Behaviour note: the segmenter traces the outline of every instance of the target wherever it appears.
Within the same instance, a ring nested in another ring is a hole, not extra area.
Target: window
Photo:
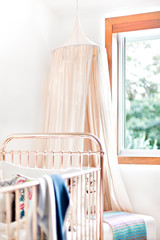
[[[125,151],[131,149],[143,149],[153,150],[160,149],[160,46],[160,28],[155,30],[145,30],[136,32],[120,33],[118,37],[119,53],[119,61],[124,63],[120,65],[119,74],[119,85],[121,85],[119,93],[119,112],[122,112],[121,119],[119,117],[119,125],[122,129],[119,133],[121,139],[119,146],[119,153],[125,152],[128,153],[140,154],[140,151]],[[150,154],[155,155],[155,151],[150,151]],[[143,151],[143,156],[147,153]]]
[[[106,47],[108,55],[109,69],[111,81],[111,89],[112,89],[115,76],[118,80],[118,89],[117,93],[118,99],[117,109],[118,143],[118,149],[119,163],[160,164],[160,46],[160,12],[151,13],[106,19]],[[118,75],[112,76],[116,69],[118,74]],[[117,66],[115,67],[115,61],[117,62]],[[116,46],[114,45],[116,41]]]

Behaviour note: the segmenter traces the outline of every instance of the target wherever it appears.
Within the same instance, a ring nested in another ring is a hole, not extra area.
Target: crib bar
[[[35,153],[35,167],[39,166],[38,165],[38,150],[36,150]]]
[[[79,154],[79,167],[82,168],[82,156],[80,151]]]
[[[11,200],[11,197],[9,192],[7,192],[6,195],[6,216],[7,230],[7,235],[9,240],[10,238],[10,229],[11,215],[11,208],[10,204]]]
[[[41,233],[40,237],[40,240],[44,240],[44,234],[42,230],[41,231],[40,235]]]
[[[72,166],[72,153],[73,152],[69,151],[70,161],[70,166]]]
[[[86,235],[87,232],[87,219],[86,208],[85,210],[85,240],[87,236],[87,233]],[[85,194],[87,191],[87,176],[86,175],[88,174],[85,174]],[[85,195],[85,203],[86,207],[88,204],[86,196],[86,193]]]
[[[25,226],[26,236],[26,240],[30,239],[29,238],[29,223],[28,218],[29,220],[28,212],[29,208],[28,210],[29,205],[28,202],[28,197],[29,193],[28,188],[25,188],[25,196],[28,196],[26,197],[25,198]]]
[[[82,226],[83,222],[83,214],[82,210],[83,212],[82,207],[82,176],[80,176],[81,186],[80,184],[81,189],[80,194],[80,198],[81,206],[80,204],[81,208],[80,213],[81,224],[80,229],[81,227],[80,232],[80,239],[82,240],[83,230]]]
[[[30,160],[29,162],[30,151],[28,149],[27,154],[27,167],[29,167],[29,164]]]
[[[95,210],[96,218],[96,225],[97,227],[98,225],[98,219],[99,221],[98,217],[99,219],[99,214],[98,203],[97,205],[99,195],[98,186],[98,180],[99,180],[98,176],[98,172],[96,172],[96,205],[94,206],[97,206]],[[98,240],[98,230],[96,226],[96,240],[97,238]]]
[[[13,164],[14,155],[12,154],[14,154],[12,149],[11,154],[11,161]]]
[[[90,166],[90,151],[88,151],[88,169]]]
[[[92,187],[92,221],[93,219],[92,224],[92,232],[93,240],[94,240],[94,210],[95,212],[94,205],[94,189],[95,191],[94,186],[94,178],[95,180],[94,176],[94,172],[93,174]]]
[[[71,235],[71,240],[73,239],[73,212],[72,210],[71,215],[70,227]],[[71,186],[71,190],[70,188],[71,193],[71,197],[72,203],[73,205],[73,178],[71,178],[71,184],[70,182]]]
[[[90,205],[90,198],[91,200],[90,195],[90,190],[91,192],[90,188],[91,178],[89,173],[88,175],[88,227],[89,239],[91,239],[90,232],[90,210],[91,212]]]
[[[43,168],[46,168],[46,156],[47,152],[46,149],[43,153]]]
[[[63,151],[61,151],[60,154],[61,161],[60,164],[60,168],[63,169]]]
[[[37,238],[37,191],[36,186],[33,186],[33,239],[36,240]]]
[[[52,151],[52,168],[54,168],[54,151]]]
[[[16,240],[19,240],[20,224],[20,191],[18,188],[15,192],[16,198],[16,218],[17,226],[16,224],[17,231]]]
[[[100,195],[100,222],[99,227],[100,229],[99,228],[100,234],[100,239],[103,239],[103,210],[104,212],[103,203],[103,168],[104,170],[103,166],[104,162],[103,164],[103,157],[104,153],[102,152],[100,155],[100,167],[101,169],[99,183],[100,181],[100,189],[99,187],[100,191],[99,189]]]
[[[19,165],[21,165],[22,161],[22,153],[23,152],[19,151]]]
[[[78,204],[80,199],[78,197],[78,186],[77,188],[78,184],[78,178],[77,176],[75,180],[77,181],[75,181],[76,187],[76,226],[78,226],[78,208],[79,204]],[[76,236],[76,240],[78,239],[78,229],[77,227]]]

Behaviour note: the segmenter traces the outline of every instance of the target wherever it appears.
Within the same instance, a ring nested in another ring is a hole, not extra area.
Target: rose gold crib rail
[[[43,164],[43,168],[47,168],[47,162],[48,160],[52,162],[50,169],[54,169],[54,164],[58,157],[60,160],[60,167],[62,169],[67,156],[70,160],[70,167],[73,165],[75,155],[78,158],[79,166],[82,170],[83,166],[83,160],[87,158],[87,169],[77,173],[64,174],[63,177],[70,192],[70,196],[72,205],[72,208],[68,222],[69,226],[69,234],[68,232],[69,239],[103,239],[102,223],[103,209],[102,192],[103,194],[103,152],[101,144],[99,140],[96,136],[90,134],[76,133],[57,133],[55,134],[18,134],[8,137],[3,144],[2,151],[3,161],[7,161],[21,165],[26,161],[26,166],[29,167],[31,158],[35,160],[33,167],[37,168],[39,158],[42,157]],[[62,150],[57,152],[55,148],[50,151],[44,150],[9,149],[8,146],[11,141],[20,140],[24,140],[24,139],[37,141],[38,140],[48,141],[55,140],[67,140],[65,141],[81,139],[82,141],[89,140],[95,144],[96,144],[96,149],[94,149],[75,151],[69,149],[68,151],[61,149]],[[16,202],[16,222],[18,222],[16,226],[18,233],[20,229],[20,225],[22,221],[19,216],[19,203],[18,205],[20,191],[23,187],[27,196],[30,187],[33,187],[34,212],[33,217],[33,224],[32,229],[33,239],[37,239],[36,232],[36,211],[37,193],[38,181],[22,184],[15,187],[8,187],[0,189],[0,193],[5,192],[7,205],[6,220],[7,226],[6,231],[9,235],[11,222],[11,210],[9,206],[11,199],[11,193],[15,190]],[[25,220],[26,234],[26,239],[28,239],[28,230],[29,226],[27,222],[28,202],[29,201],[25,200],[26,214]],[[96,158],[97,165],[95,169],[91,167],[93,158]],[[18,235],[15,239],[19,239]],[[43,233],[41,238],[43,240]],[[8,239],[12,239],[9,236]]]

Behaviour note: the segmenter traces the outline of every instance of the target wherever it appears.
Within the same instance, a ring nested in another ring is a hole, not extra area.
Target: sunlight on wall
[[[0,118],[0,139],[6,137],[6,135],[17,132],[28,132],[41,131],[42,124],[43,94],[44,82],[47,76],[49,64],[50,53],[54,46],[55,33],[58,25],[57,17],[53,13],[52,8],[43,1],[29,0],[7,0],[0,3],[0,36],[1,34],[0,43],[0,107],[1,111]]]

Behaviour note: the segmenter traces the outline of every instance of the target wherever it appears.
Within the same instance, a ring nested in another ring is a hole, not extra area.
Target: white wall
[[[105,35],[105,30],[104,32],[105,27],[104,22],[105,24],[104,17],[97,13],[96,15],[91,13],[89,16],[86,14],[82,14],[79,16],[80,20],[80,23],[84,32],[89,39],[96,43],[100,45],[104,45]],[[61,17],[59,22],[60,26],[60,30],[57,34],[59,38],[59,42],[57,46],[57,47],[65,43],[70,37],[72,33],[75,23],[76,17],[73,15],[68,15],[70,16],[65,16]]]
[[[160,191],[159,187],[160,183],[160,166],[152,165],[153,166],[147,165],[120,165],[120,170],[122,177],[124,183],[132,205],[133,211],[136,213],[153,216],[156,221],[157,240],[159,240],[160,238],[160,216],[159,218],[160,210]]]
[[[3,1],[0,1],[0,110],[0,139],[4,138],[6,135],[17,132],[29,132],[40,131],[42,124],[43,94],[44,83],[48,72],[50,52],[55,46],[57,41],[58,18],[50,5],[47,1],[39,0],[7,0]]]
[[[112,17],[127,15],[134,14],[156,11],[160,10],[160,4],[157,0],[153,0],[153,2],[149,2],[148,0],[144,0],[143,0],[143,4],[137,0],[136,0],[129,2],[126,0],[122,1],[124,0],[118,1],[114,0],[112,1],[116,3],[113,8],[113,3],[112,3],[110,7],[99,6],[96,8],[97,7],[92,7],[92,5],[89,7],[86,3],[86,9],[85,6],[85,2],[83,2],[79,1],[79,16],[81,25],[86,35],[94,42],[100,45],[105,45],[105,18]],[[64,5],[61,12],[61,10],[60,9],[58,5],[57,9],[58,9],[60,29],[57,33],[59,40],[59,44],[57,41],[57,46],[59,46],[66,42],[70,36],[72,32],[74,26],[76,13],[75,12],[70,10],[68,6],[67,10]],[[50,0],[50,2],[55,2],[52,0]],[[145,5],[145,1],[148,3],[146,4]],[[73,6],[70,8],[73,9]],[[154,4],[155,1],[155,6]]]

